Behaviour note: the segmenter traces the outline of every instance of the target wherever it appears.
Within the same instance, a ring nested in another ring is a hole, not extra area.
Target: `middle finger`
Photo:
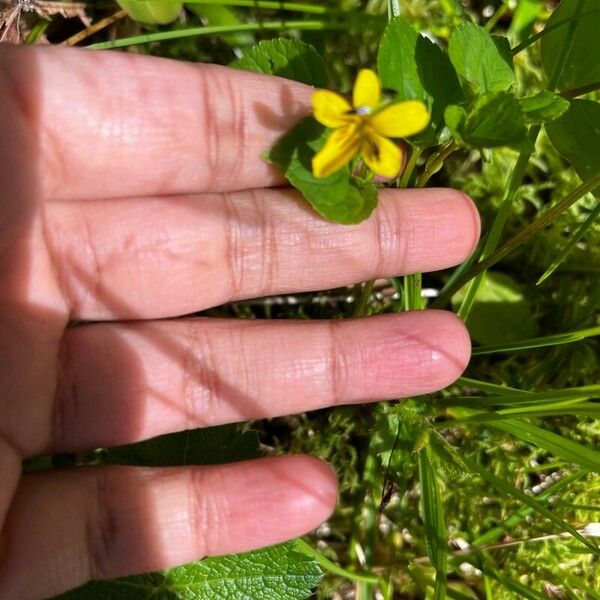
[[[463,261],[474,250],[479,234],[479,220],[473,204],[464,194],[451,189],[385,190],[380,193],[380,204],[371,218],[356,226],[328,223],[311,210],[293,189],[278,189],[207,195],[95,201],[83,203],[55,202],[46,207],[46,241],[73,320],[149,319],[187,314],[234,300],[276,294],[332,288],[379,277],[443,269]]]

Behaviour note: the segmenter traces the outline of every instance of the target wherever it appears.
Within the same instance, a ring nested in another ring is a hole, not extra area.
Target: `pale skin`
[[[380,204],[371,219],[353,227],[322,221],[260,158],[260,154],[310,109],[311,88],[286,80],[225,69],[123,54],[64,49],[0,47],[0,583],[0,597],[7,600],[43,599],[94,579],[109,578],[170,567],[206,556],[249,550],[305,534],[329,517],[337,495],[335,475],[324,462],[305,456],[269,458],[223,466],[172,468],[90,467],[21,474],[21,460],[40,454],[87,449],[128,443],[183,429],[294,413],[328,406],[424,394],[444,387],[460,376],[470,357],[469,335],[450,312],[426,311],[336,322],[269,322],[178,318],[231,300],[336,287],[379,277],[442,269],[460,263],[475,249],[480,222],[472,202],[460,192],[442,189],[382,192]]]

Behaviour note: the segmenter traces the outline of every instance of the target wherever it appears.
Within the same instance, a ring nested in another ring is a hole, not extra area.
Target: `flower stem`
[[[365,316],[367,312],[369,300],[370,300],[373,291],[375,280],[370,280],[363,283],[361,293],[356,304],[353,316],[358,317]]]

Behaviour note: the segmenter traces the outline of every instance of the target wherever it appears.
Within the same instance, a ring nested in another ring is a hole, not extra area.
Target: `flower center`
[[[372,114],[372,108],[368,106],[360,106],[355,108],[355,114],[359,116],[366,116]]]

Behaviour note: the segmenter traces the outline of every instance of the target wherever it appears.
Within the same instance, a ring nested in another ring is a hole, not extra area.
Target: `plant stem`
[[[592,190],[600,186],[600,173],[582,184],[566,197],[547,210],[543,215],[501,246],[494,254],[489,255],[495,248],[510,207],[510,201],[514,195],[514,191],[506,196],[495,220],[482,254],[487,250],[488,257],[475,264],[460,277],[455,280],[452,286],[448,286],[438,297],[432,306],[437,307],[443,306],[452,296],[466,284],[473,279],[458,314],[465,320],[472,305],[478,286],[481,281],[483,272],[504,258],[510,253],[555,220],[557,216]],[[514,173],[518,173],[516,167]]]
[[[442,166],[445,160],[455,151],[459,148],[455,141],[451,140],[429,159],[424,171],[417,180],[415,187],[420,188],[425,187],[429,180]]]
[[[73,46],[94,34],[109,26],[119,20],[127,16],[127,12],[125,10],[121,10],[93,24],[82,31],[78,32],[60,44],[66,46]]]
[[[516,46],[511,51],[513,56],[519,53],[534,43],[545,35],[558,28],[590,16],[596,15],[600,13],[600,9],[596,9],[588,11],[564,19],[544,28],[543,30],[531,36]]]
[[[358,317],[365,316],[368,308],[368,304],[372,294],[374,286],[375,280],[370,280],[363,283],[361,293],[357,302],[355,308],[353,315],[354,317]]]
[[[189,37],[209,35],[220,35],[245,32],[267,31],[302,30],[316,31],[321,30],[347,30],[349,22],[339,21],[332,22],[320,20],[275,20],[265,22],[234,25],[196,27],[180,30],[164,31],[128,37],[110,41],[97,43],[88,45],[87,48],[96,50],[126,47],[146,43],[177,39]]]
[[[529,130],[528,141],[523,146],[513,170],[503,199],[484,244],[481,255],[482,260],[487,258],[497,247],[505,224],[509,216],[516,193],[522,182],[540,130],[542,126],[534,126]],[[458,313],[459,317],[466,321],[471,309],[478,291],[483,279],[483,275],[479,275],[469,286]],[[454,292],[461,288],[467,280],[474,278],[467,273],[462,277],[463,281],[455,283],[455,290],[445,290],[446,297],[450,298]],[[443,304],[443,295],[439,296],[436,303]],[[472,267],[469,271],[474,271],[482,262]]]
[[[326,14],[339,13],[340,11],[334,8],[317,4],[302,3],[294,2],[281,2],[273,0],[185,0],[185,4],[206,5],[211,5],[218,4],[222,6],[245,7],[259,9],[300,12],[308,14]]]

